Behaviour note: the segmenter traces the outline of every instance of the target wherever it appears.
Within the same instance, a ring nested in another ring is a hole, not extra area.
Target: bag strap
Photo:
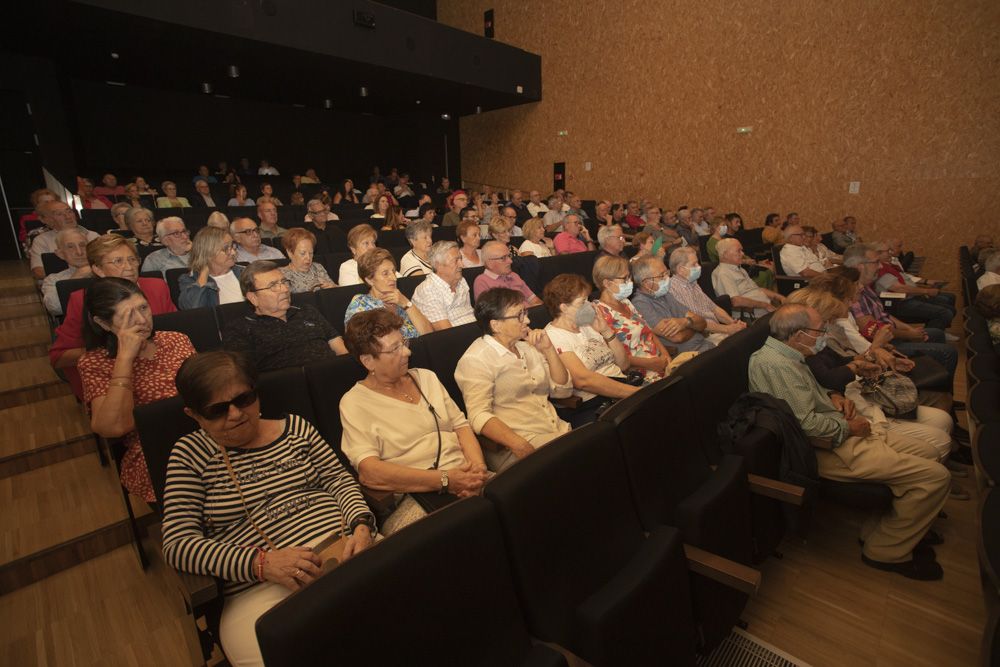
[[[246,501],[240,485],[234,471],[226,447],[220,446],[223,460],[230,478],[234,485],[240,498],[245,515],[252,526],[272,551],[277,550],[276,546],[252,518],[248,510]]]
[[[443,446],[440,425],[437,413],[434,407],[424,394],[419,384],[413,375],[407,370],[407,374],[413,382],[417,389],[421,397],[427,404],[428,408],[434,419],[437,436],[438,446],[435,461],[431,468],[432,470],[436,470],[439,465]]]

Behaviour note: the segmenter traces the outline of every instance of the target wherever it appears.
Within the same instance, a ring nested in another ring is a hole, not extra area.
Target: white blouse
[[[543,243],[536,243],[529,240],[524,240],[517,252],[522,254],[526,252],[532,253],[537,257],[548,257],[552,256],[550,249]]]
[[[624,377],[621,368],[617,365],[613,352],[600,334],[590,326],[584,326],[576,333],[557,327],[551,323],[544,328],[552,343],[560,354],[566,352],[573,352],[588,370],[609,377]],[[574,393],[584,401],[594,398],[596,394],[574,388]]]

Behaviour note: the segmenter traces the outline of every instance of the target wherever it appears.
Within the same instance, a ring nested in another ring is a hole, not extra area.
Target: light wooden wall
[[[902,234],[919,254],[929,255],[928,273],[956,277],[956,247],[984,228],[1000,236],[1000,35],[1000,3],[995,0],[749,0],[624,0],[438,0],[439,21],[482,35],[482,11],[496,9],[496,38],[542,56],[543,102],[461,118],[463,176],[467,180],[550,190],[552,162],[567,162],[567,186],[586,198],[646,196],[663,205],[714,206],[718,212],[738,210],[750,226],[759,226],[767,212],[799,211],[804,222],[827,231],[833,218],[857,215],[862,236],[869,240]],[[848,194],[849,181],[860,181],[860,194]],[[753,126],[749,135],[736,134],[740,126]]]

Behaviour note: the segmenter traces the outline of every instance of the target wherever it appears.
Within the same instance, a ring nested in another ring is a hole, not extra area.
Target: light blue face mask
[[[577,326],[589,326],[593,324],[596,314],[596,312],[593,306],[589,301],[585,301],[578,309],[574,318]]]
[[[700,277],[702,268],[699,264],[689,268],[689,274],[687,278],[689,283],[695,283]]]
[[[726,225],[720,225],[718,229],[720,236],[725,236],[728,232],[728,226]]]
[[[814,344],[812,348],[814,353],[818,353],[827,347],[827,334],[821,334],[817,339]]]
[[[668,293],[669,289],[670,277],[668,276],[660,280],[656,289],[654,292],[654,297],[661,297]]]
[[[621,300],[628,298],[632,294],[633,290],[633,284],[631,280],[621,283],[615,295],[616,299]]]

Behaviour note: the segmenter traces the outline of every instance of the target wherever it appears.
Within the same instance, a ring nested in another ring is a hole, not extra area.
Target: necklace
[[[374,389],[383,393],[396,396],[401,397],[407,402],[412,403],[418,402],[407,392],[390,385],[383,385],[377,381],[373,373],[371,377],[371,381]]]

